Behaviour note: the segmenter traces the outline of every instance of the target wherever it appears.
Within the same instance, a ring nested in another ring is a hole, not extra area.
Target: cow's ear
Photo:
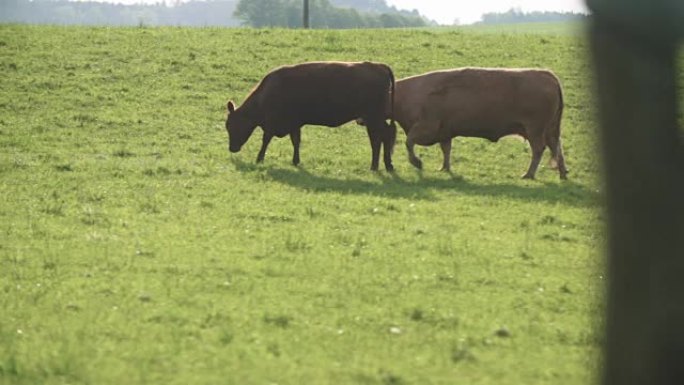
[[[235,106],[232,100],[227,103],[227,108],[230,114],[231,113],[235,111]]]

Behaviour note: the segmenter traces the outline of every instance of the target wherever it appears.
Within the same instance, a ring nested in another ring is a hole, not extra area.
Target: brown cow
[[[226,123],[230,152],[238,152],[258,125],[264,131],[262,146],[257,158],[257,162],[263,161],[267,147],[273,136],[282,137],[290,135],[294,149],[293,164],[299,165],[299,148],[302,125],[309,124],[335,127],[359,118],[366,122],[372,150],[371,170],[378,170],[380,147],[384,148],[384,164],[388,171],[393,170],[391,156],[396,134],[396,126],[393,121],[388,125],[384,118],[386,105],[394,105],[389,99],[394,93],[394,76],[392,70],[384,64],[366,62],[358,63],[332,62],[310,62],[276,69],[265,76],[239,108],[235,108],[233,101],[227,103],[228,113]]]
[[[394,117],[407,134],[407,147],[410,161],[416,168],[422,168],[422,163],[414,153],[414,144],[427,146],[440,143],[444,158],[443,170],[450,170],[451,138],[458,136],[486,138],[494,142],[504,136],[516,134],[528,140],[532,150],[532,157],[529,168],[522,178],[533,179],[545,148],[550,147],[553,165],[558,168],[561,179],[565,179],[568,172],[564,160],[560,137],[560,125],[563,108],[563,98],[559,80],[551,71],[536,69],[506,69],[465,68],[443,71],[438,71],[398,80],[396,86]],[[387,115],[392,113],[388,107]]]

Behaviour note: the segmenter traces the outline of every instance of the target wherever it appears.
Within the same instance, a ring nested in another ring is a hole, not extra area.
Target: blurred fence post
[[[592,11],[590,38],[597,83],[608,216],[608,278],[605,356],[602,379],[604,385],[664,385],[684,384],[684,152],[681,133],[678,129],[677,51],[684,33],[684,0],[586,0]]]
[[[309,4],[309,0],[303,0],[303,28],[308,29],[310,28],[310,21]]]

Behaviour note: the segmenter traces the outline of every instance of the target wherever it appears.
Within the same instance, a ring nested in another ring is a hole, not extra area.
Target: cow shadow
[[[522,181],[514,183],[482,184],[467,180],[460,176],[451,174],[449,178],[428,176],[418,172],[418,178],[406,179],[395,173],[377,172],[373,178],[362,179],[350,177],[338,178],[331,176],[312,173],[304,167],[272,168],[238,161],[234,163],[238,171],[243,172],[261,171],[269,180],[309,192],[326,192],[419,200],[437,200],[436,191],[448,191],[458,194],[481,196],[503,197],[520,201],[556,203],[578,207],[593,207],[600,204],[600,195],[584,186],[571,180],[557,183],[538,181],[531,185]]]

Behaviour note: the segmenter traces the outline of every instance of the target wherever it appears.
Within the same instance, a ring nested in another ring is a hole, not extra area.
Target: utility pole
[[[309,29],[310,27],[309,6],[309,0],[303,0],[303,28],[305,29]]]

